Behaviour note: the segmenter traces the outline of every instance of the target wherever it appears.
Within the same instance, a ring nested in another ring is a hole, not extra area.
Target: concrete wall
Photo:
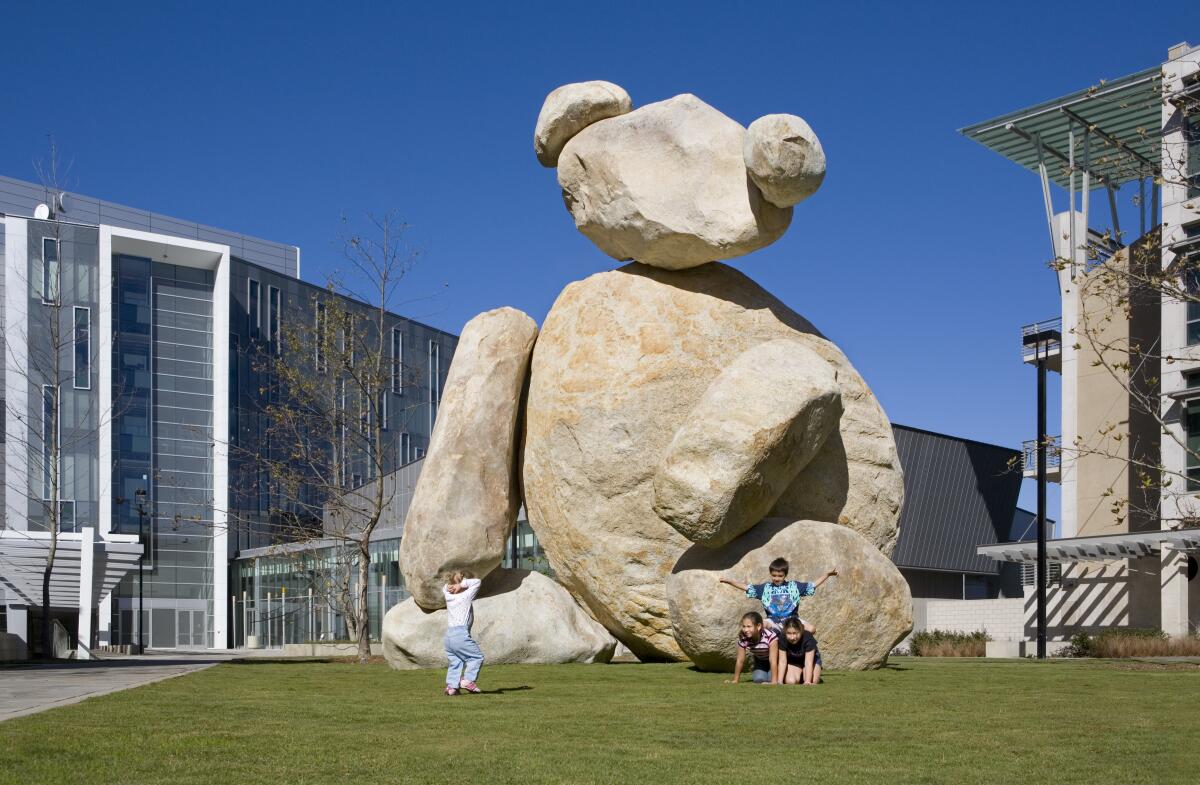
[[[918,612],[914,599],[914,631],[921,629],[969,633],[982,630],[996,640],[1021,640],[1024,633],[1025,600],[1020,598],[1004,599],[966,600],[922,600],[923,608]],[[923,624],[918,627],[918,616]]]

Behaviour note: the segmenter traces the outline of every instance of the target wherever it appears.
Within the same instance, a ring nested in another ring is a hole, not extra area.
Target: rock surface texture
[[[562,149],[569,140],[589,125],[600,120],[628,113],[632,107],[630,96],[622,87],[606,81],[591,81],[561,86],[550,93],[545,100],[536,124],[534,138],[535,152],[539,161],[546,167],[556,167]]]
[[[793,480],[821,448],[843,413],[834,366],[805,344],[793,339],[778,339],[753,346],[738,357],[714,379],[676,433],[654,477],[654,509],[657,515],[690,540],[711,547],[721,546],[749,529],[765,516]]]
[[[464,327],[445,385],[430,446],[409,510],[400,547],[400,569],[416,603],[427,610],[445,607],[441,588],[452,571],[465,568],[482,577],[499,565],[521,502],[517,462],[519,412],[537,327],[530,317],[512,308],[501,308],[477,316]]]
[[[775,241],[787,230],[792,210],[771,205],[748,179],[743,150],[746,129],[693,95],[685,94],[589,125],[567,142],[558,159],[558,180],[577,228],[609,256],[619,260],[633,260],[668,269],[682,269],[750,253]]]
[[[524,472],[526,510],[559,580],[615,635],[641,658],[679,659],[685,655],[672,635],[667,600],[666,577],[691,542],[656,515],[654,477],[676,435],[714,380],[746,350],[778,339],[795,340],[826,361],[836,374],[844,414],[819,450],[775,503],[771,515],[837,522],[859,532],[886,556],[894,545],[903,486],[890,425],[878,402],[842,353],[806,321],[741,273],[719,263],[677,273],[634,263],[566,286],[548,315],[534,351],[527,408]]]
[[[761,603],[718,581],[723,576],[746,582],[765,580],[771,560],[782,555],[790,562],[790,579],[815,579],[831,568],[840,571],[801,603],[800,615],[815,626],[824,666],[836,670],[858,670],[882,666],[892,648],[912,630],[912,601],[907,583],[897,568],[864,537],[846,527],[824,522],[767,519],[723,548],[711,549],[696,545],[683,554],[667,582],[671,621],[680,648],[702,670],[730,670],[736,655],[737,620],[747,611],[761,609]]]
[[[751,178],[767,201],[781,208],[793,206],[812,195],[822,183],[826,169],[826,157],[817,136],[802,118],[787,114],[772,114],[757,119],[748,127],[744,142],[744,161]]]
[[[499,568],[487,576],[474,603],[474,623],[472,634],[490,664],[517,663],[540,664],[609,662],[618,643],[606,630],[581,609],[563,587],[541,573]],[[382,635],[384,655],[391,667],[398,669],[443,668],[447,665],[443,642],[446,626],[446,611],[424,612],[411,598],[390,609],[383,620]]]

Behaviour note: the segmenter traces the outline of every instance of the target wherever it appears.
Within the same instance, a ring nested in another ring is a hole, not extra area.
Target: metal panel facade
[[[1022,478],[1016,450],[952,437],[898,425],[892,425],[901,464],[904,470],[905,501],[900,520],[900,537],[891,559],[900,567],[982,574],[998,574],[997,563],[976,554],[975,546],[1005,540],[1011,528]]]

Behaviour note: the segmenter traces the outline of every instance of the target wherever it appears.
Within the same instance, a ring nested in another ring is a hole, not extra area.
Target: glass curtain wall
[[[123,533],[142,533],[147,545],[144,603],[145,642],[155,648],[198,648],[212,645],[213,349],[212,319],[213,272],[120,255],[114,256],[115,296],[114,386],[115,422],[114,526]],[[115,627],[118,643],[135,642],[137,633],[133,618],[137,608],[138,578],[135,571],[118,586]]]

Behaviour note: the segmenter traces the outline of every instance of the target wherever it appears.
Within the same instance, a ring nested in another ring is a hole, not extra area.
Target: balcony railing
[[[1049,438],[1046,444],[1046,471],[1048,479],[1055,482],[1060,478],[1061,468],[1061,436],[1055,436]],[[1022,462],[1023,476],[1036,479],[1037,470],[1038,440],[1023,441],[1023,458]]]
[[[1061,354],[1062,319],[1060,317],[1027,325],[1021,327],[1022,349],[1022,361],[1033,364],[1037,362],[1039,349],[1044,357],[1051,361],[1052,365],[1057,362]]]

